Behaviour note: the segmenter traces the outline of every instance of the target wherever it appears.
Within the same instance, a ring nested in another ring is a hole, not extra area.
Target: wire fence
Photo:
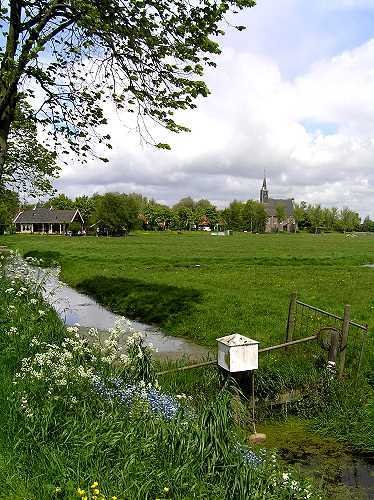
[[[294,340],[316,336],[317,343],[324,349],[329,352],[329,356],[339,360],[339,372],[342,377],[345,369],[349,372],[358,374],[365,360],[365,345],[368,334],[368,324],[362,325],[352,320],[350,316],[350,305],[344,305],[344,312],[342,316],[337,315],[301,301],[297,299],[295,292],[291,297],[290,301],[286,333],[286,341]],[[334,355],[334,348],[336,351]]]

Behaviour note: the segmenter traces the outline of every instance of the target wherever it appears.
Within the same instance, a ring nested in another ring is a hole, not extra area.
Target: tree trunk
[[[6,157],[7,149],[7,137],[4,131],[0,130],[0,188],[2,187],[4,174],[4,170]]]
[[[18,95],[18,84],[20,75],[17,76],[15,60],[19,41],[22,7],[22,3],[18,0],[12,0],[10,3],[10,13],[9,24],[4,55],[0,68],[0,187],[3,187],[4,181],[5,164],[7,151],[8,139],[11,125],[14,118]]]
[[[16,105],[16,100],[17,92],[13,96],[3,112],[0,117],[0,188],[4,187],[4,180],[6,158],[8,146],[8,140],[11,124],[14,118],[15,111]]]

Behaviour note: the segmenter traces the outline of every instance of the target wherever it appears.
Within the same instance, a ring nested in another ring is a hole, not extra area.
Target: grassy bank
[[[255,455],[246,445],[238,421],[241,410],[229,392],[217,390],[209,398],[192,400],[182,394],[178,397],[170,388],[160,389],[154,375],[151,353],[137,334],[130,338],[126,355],[119,351],[118,337],[121,333],[120,324],[111,334],[107,342],[103,342],[92,332],[93,340],[89,345],[80,335],[76,328],[65,329],[53,310],[46,305],[32,286],[19,279],[11,280],[0,277],[0,306],[3,313],[0,329],[0,402],[2,410],[0,421],[0,497],[10,499],[28,498],[38,500],[84,498],[98,499],[194,498],[221,499],[232,498],[295,499],[318,498],[305,481],[279,466],[274,455]],[[17,265],[20,276],[24,271]]]
[[[175,335],[187,336],[203,344],[214,345],[217,337],[235,331],[260,340],[263,346],[283,340],[290,292],[297,290],[302,300],[339,314],[346,302],[352,305],[352,317],[361,322],[369,323],[370,329],[374,331],[374,298],[372,292],[374,281],[374,270],[360,265],[374,262],[374,238],[367,236],[348,238],[341,234],[330,234],[319,236],[307,234],[290,235],[286,234],[264,235],[236,234],[232,237],[216,238],[208,234],[138,233],[125,238],[70,238],[54,236],[18,235],[0,238],[0,242],[25,253],[32,251],[41,256],[45,254],[60,262],[62,269],[62,278],[68,283],[93,296],[116,312],[161,325],[164,330]]]

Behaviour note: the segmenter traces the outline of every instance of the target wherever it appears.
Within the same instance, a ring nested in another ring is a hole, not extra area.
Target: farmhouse
[[[69,224],[76,222],[82,225],[84,222],[79,210],[75,209],[71,210],[55,210],[51,208],[35,208],[33,209],[22,211],[17,215],[13,222],[16,226],[16,232],[25,233],[36,233],[59,234],[65,234],[69,228]]]
[[[294,215],[294,199],[281,199],[269,198],[267,186],[266,176],[264,176],[263,183],[260,192],[260,201],[264,206],[266,213],[268,217],[265,228],[265,232],[277,232],[281,231],[290,232],[295,232],[297,229],[297,224]]]

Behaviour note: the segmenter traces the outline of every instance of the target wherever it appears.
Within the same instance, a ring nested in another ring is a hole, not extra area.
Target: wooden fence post
[[[347,347],[349,330],[350,324],[350,305],[344,305],[344,314],[342,330],[342,336],[340,350],[341,350],[340,355],[339,376],[340,380],[343,376],[345,365],[346,351]]]
[[[285,343],[289,342],[293,340],[294,328],[295,330],[296,309],[297,293],[295,292],[291,294],[291,296],[289,306],[287,325]],[[285,350],[287,350],[287,347],[285,347]]]

